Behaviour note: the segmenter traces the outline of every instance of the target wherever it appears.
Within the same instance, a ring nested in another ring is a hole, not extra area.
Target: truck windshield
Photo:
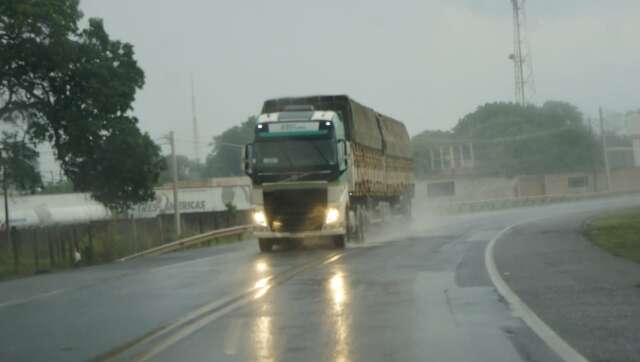
[[[268,173],[280,173],[313,171],[332,170],[337,167],[336,147],[335,142],[329,139],[303,139],[297,140],[289,139],[281,140],[265,140],[256,142],[254,154],[256,171],[263,174]]]

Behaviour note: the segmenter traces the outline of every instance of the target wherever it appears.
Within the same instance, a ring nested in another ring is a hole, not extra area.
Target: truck
[[[253,230],[261,252],[271,252],[274,246],[311,238],[329,239],[338,248],[344,248],[347,241],[363,242],[368,226],[394,213],[410,217],[414,187],[413,164],[409,135],[403,123],[363,105],[344,95],[323,95],[315,96],[278,98],[265,101],[256,123],[254,141],[244,146],[242,160],[243,169],[252,182],[250,197],[252,208]]]

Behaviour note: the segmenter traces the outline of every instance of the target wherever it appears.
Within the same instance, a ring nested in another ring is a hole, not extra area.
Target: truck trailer
[[[346,240],[362,242],[367,228],[372,221],[392,212],[410,215],[414,188],[413,165],[409,135],[403,123],[365,106],[344,95],[330,95],[273,99],[265,101],[255,127],[254,141],[245,146],[242,161],[245,172],[252,180],[251,202],[253,209],[254,232],[262,252],[270,252],[274,245],[302,239],[315,238],[330,239],[337,248],[344,248]]]

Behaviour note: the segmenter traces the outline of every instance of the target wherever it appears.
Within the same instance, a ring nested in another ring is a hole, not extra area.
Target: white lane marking
[[[0,304],[0,308],[2,308],[21,304],[30,302],[35,300],[42,299],[55,295],[71,290],[71,288],[65,288],[56,290],[39,294],[33,296],[20,299],[11,300]]]
[[[517,226],[534,221],[530,220],[518,224],[512,225],[502,230],[491,240],[485,250],[485,265],[491,279],[499,294],[507,300],[513,311],[514,315],[522,319],[559,357],[568,362],[588,362],[588,360],[566,342],[549,326],[536,315],[515,293],[508,285],[501,276],[497,268],[494,257],[494,248],[497,241]],[[549,217],[536,219],[536,221],[541,220]]]
[[[267,281],[274,279],[280,279],[273,284],[258,285],[235,297],[229,298],[225,301],[212,303],[193,312],[168,326],[137,342],[136,347],[167,333],[173,333],[166,338],[153,345],[150,349],[140,352],[129,360],[139,362],[147,361],[151,359],[177,343],[205,327],[212,322],[244,306],[249,304],[262,297],[275,286],[283,283],[307,269],[323,265],[325,260],[332,260],[334,262],[339,259],[333,259],[336,255],[334,255],[326,259],[314,261],[291,269],[274,276],[266,277]],[[113,360],[116,356],[110,356],[100,360]],[[174,333],[172,331],[176,329],[179,329]],[[340,253],[341,257],[345,252]],[[211,311],[211,314],[205,314]],[[187,323],[188,325],[182,326]]]
[[[251,302],[251,298],[245,298],[238,302],[230,305],[203,318],[197,320],[183,329],[172,335],[150,349],[131,359],[139,362],[143,361],[147,361],[189,336],[203,328],[212,322],[229,313]]]

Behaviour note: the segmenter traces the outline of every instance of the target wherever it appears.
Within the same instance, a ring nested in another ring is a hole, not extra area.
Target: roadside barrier
[[[500,199],[496,199],[465,202],[453,202],[436,206],[436,209],[443,214],[452,214],[496,210],[520,207],[524,207],[563,202],[586,200],[627,195],[632,194],[640,193],[640,191],[625,191],[623,192],[605,192],[555,195],[547,195]]]
[[[242,225],[233,227],[215,230],[186,238],[165,244],[140,252],[118,259],[116,261],[126,261],[141,257],[161,254],[192,246],[223,237],[234,236],[240,236],[250,231],[251,229],[251,225]]]

